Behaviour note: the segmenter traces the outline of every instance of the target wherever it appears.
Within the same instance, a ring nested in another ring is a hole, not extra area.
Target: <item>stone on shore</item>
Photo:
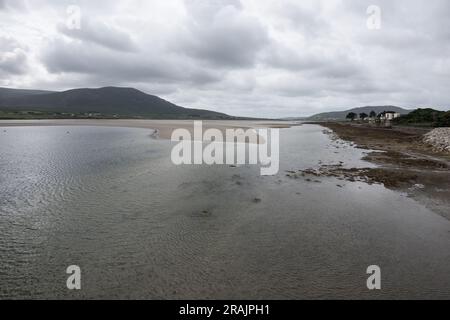
[[[433,130],[425,135],[423,141],[427,144],[431,145],[435,150],[440,151],[446,152],[450,152],[450,128],[438,128]]]

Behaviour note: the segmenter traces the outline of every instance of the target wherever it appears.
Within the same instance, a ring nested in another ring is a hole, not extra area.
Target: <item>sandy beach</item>
[[[170,139],[173,131],[177,129],[188,129],[192,134],[194,121],[192,120],[105,120],[101,119],[85,120],[61,120],[0,120],[0,127],[54,126],[85,126],[108,127],[117,127],[140,128],[157,130],[157,137],[163,139]],[[288,128],[295,123],[279,121],[274,121],[220,120],[203,120],[203,130],[214,128],[223,132],[227,129],[232,129],[269,128]]]

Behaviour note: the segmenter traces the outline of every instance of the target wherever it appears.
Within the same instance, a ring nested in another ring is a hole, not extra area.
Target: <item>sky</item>
[[[208,109],[238,116],[281,118],[312,115],[317,113],[369,105],[395,105],[408,108],[425,107],[448,110],[450,103],[450,0],[261,0],[98,0],[94,1],[82,0],[0,0],[0,87],[59,90],[76,88],[112,86],[134,87],[150,94],[154,94],[184,107]]]

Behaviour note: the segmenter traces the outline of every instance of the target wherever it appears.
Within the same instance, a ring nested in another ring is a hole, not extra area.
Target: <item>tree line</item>
[[[371,111],[369,115],[365,113],[361,113],[359,114],[359,118],[362,120],[367,119],[368,117],[373,119],[382,114],[378,115],[377,114],[375,111]],[[350,112],[346,117],[346,119],[349,119],[353,121],[358,118],[358,114],[354,113],[355,112]]]

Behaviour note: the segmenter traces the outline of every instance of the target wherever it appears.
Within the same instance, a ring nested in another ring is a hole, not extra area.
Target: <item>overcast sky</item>
[[[129,86],[160,96],[182,106],[215,110],[233,115],[269,117],[303,116],[325,111],[368,105],[393,104],[406,107],[431,106],[444,110],[450,106],[450,0],[272,0],[124,0],[120,1],[94,0],[47,1],[37,0],[0,0],[0,86],[60,90],[78,87]],[[367,20],[374,22],[375,15],[366,13],[369,5],[377,5],[381,10],[381,29],[368,28]],[[81,8],[80,30],[77,27],[76,11],[68,11],[70,4]]]

